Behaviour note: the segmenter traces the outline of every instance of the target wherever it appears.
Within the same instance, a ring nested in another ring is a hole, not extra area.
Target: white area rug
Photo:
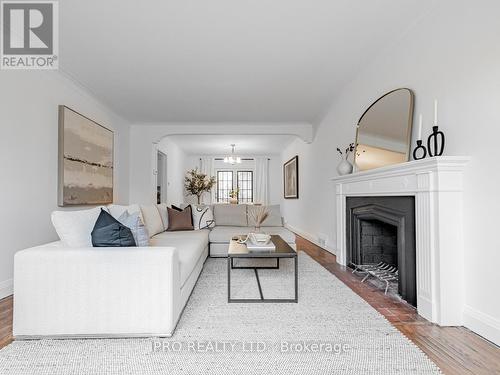
[[[5,375],[14,374],[87,374],[294,374],[439,374],[439,370],[422,352],[370,306],[335,277],[304,253],[299,254],[299,304],[227,304],[227,262],[223,259],[209,259],[172,338],[166,339],[130,339],[48,340],[15,342],[0,351],[0,373]],[[264,297],[291,297],[293,293],[293,260],[282,260],[280,270],[260,271]],[[232,276],[233,298],[259,297],[254,273],[250,270],[234,270]]]

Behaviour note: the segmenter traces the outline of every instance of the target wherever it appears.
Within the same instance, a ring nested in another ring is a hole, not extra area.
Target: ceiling
[[[289,135],[175,135],[167,137],[188,154],[205,155],[225,155],[231,152],[231,144],[235,144],[235,154],[240,155],[263,155],[278,154],[297,137]]]
[[[146,0],[141,2],[117,0],[65,0],[60,2],[60,67],[123,117],[135,123],[160,122],[315,122],[323,116],[336,93],[365,63],[398,38],[426,11],[434,0],[265,0],[197,0]]]

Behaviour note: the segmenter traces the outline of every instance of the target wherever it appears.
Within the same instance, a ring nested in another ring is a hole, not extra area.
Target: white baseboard
[[[468,328],[486,339],[500,346],[500,321],[494,317],[483,313],[467,305],[464,308],[464,326]]]
[[[319,244],[318,240],[312,235],[289,224],[285,224],[284,226],[291,231],[306,239],[319,247],[320,247],[335,255],[336,255],[336,250],[333,248],[327,245],[323,245]]]
[[[13,294],[13,279],[10,279],[0,282],[0,299],[2,299],[9,296]]]

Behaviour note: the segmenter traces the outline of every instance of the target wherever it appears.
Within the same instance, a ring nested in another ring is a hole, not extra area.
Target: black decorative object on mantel
[[[419,160],[423,159],[427,157],[440,156],[443,154],[445,145],[445,136],[443,132],[439,130],[439,126],[433,126],[433,131],[427,140],[427,149],[422,143],[424,142],[421,140],[416,140],[417,146],[413,151],[413,156],[414,160]]]
[[[417,143],[417,147],[415,148],[413,152],[413,156],[414,160],[418,160],[423,159],[427,156],[427,151],[426,147],[422,145],[422,140],[417,140],[416,143]],[[418,154],[419,150],[422,150],[422,152],[420,156]]]
[[[440,156],[443,154],[445,145],[445,136],[443,132],[439,130],[438,123],[438,102],[436,99],[434,102],[434,125],[432,128],[432,132],[429,136],[427,140],[427,148],[423,145],[422,136],[422,114],[419,115],[419,129],[418,134],[417,147],[413,151],[413,156],[414,160],[420,160],[426,158],[427,156],[431,157]]]
[[[430,157],[436,156],[440,156],[443,154],[445,143],[445,137],[443,132],[438,130],[439,128],[436,124],[433,128],[433,133],[428,137],[427,146],[427,150]]]

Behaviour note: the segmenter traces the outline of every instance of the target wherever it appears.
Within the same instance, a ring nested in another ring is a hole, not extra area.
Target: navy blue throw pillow
[[[136,243],[131,230],[122,224],[111,215],[103,209],[102,209],[91,234],[92,238],[92,245],[95,247],[135,247]]]

